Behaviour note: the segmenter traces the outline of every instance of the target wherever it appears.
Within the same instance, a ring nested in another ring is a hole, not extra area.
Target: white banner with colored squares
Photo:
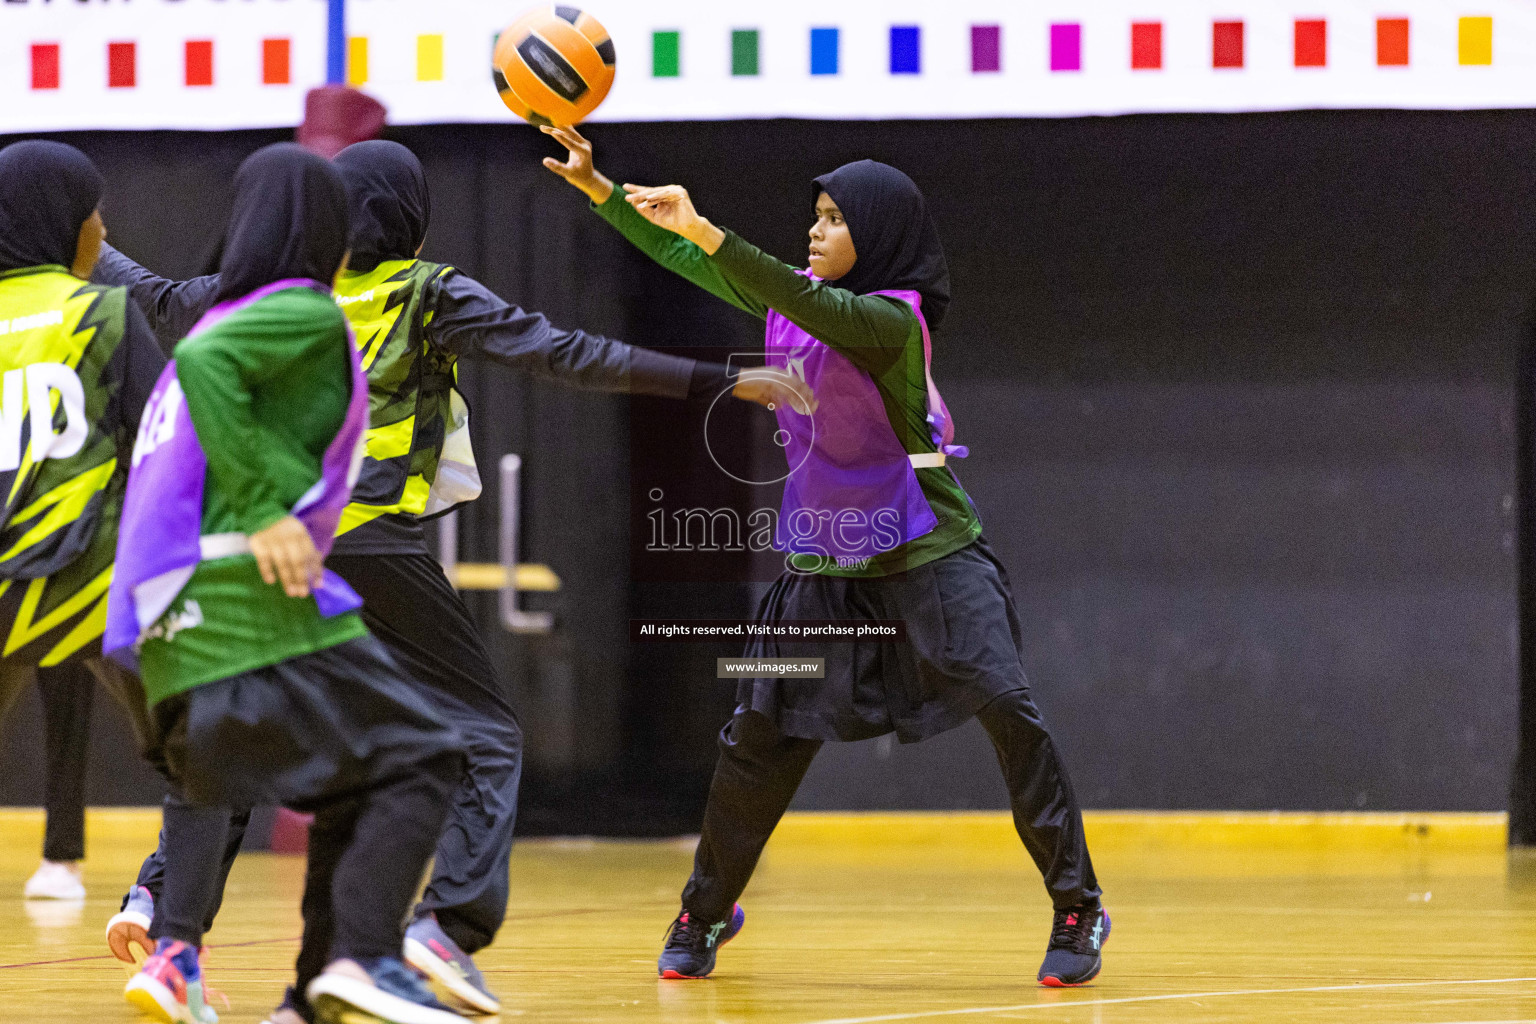
[[[1051,116],[1331,108],[1473,109],[1536,106],[1536,0],[1038,0],[842,0],[591,0],[583,5],[611,30],[618,56],[617,81],[597,120]],[[292,126],[301,119],[304,90],[325,81],[326,2],[319,0],[6,0],[0,4],[0,132],[73,129],[209,129]],[[489,58],[496,32],[526,7],[515,0],[348,0],[348,79],[385,102],[395,123],[504,122],[513,120],[490,83]]]

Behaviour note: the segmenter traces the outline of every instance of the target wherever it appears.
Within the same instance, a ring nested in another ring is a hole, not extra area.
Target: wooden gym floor
[[[1302,816],[1097,813],[1088,826],[1113,923],[1104,972],[1092,988],[1040,990],[1033,981],[1051,921],[1038,881],[1002,814],[796,816],[785,821],[744,899],[747,927],[723,952],[714,979],[658,983],[653,963],[692,856],[687,842],[527,841],[513,855],[512,907],[500,940],[479,959],[505,1004],[502,1020],[704,1024],[1031,1021],[1071,1024],[1277,1022],[1304,1024],[1506,1024],[1536,1020],[1536,861],[1504,852],[1502,818],[1490,815]],[[134,1021],[119,994],[126,975],[105,951],[101,929],[156,835],[157,815],[140,811],[93,811],[84,906],[24,904],[20,888],[36,863],[42,821],[37,811],[4,811],[0,821],[0,1020],[10,1024]],[[280,997],[296,947],[300,859],[248,854],[237,864],[219,926],[210,935],[209,978],[231,999],[225,1022],[252,1024]]]

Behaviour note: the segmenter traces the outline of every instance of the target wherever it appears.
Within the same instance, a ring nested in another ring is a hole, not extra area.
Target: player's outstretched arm
[[[737,291],[725,278],[703,250],[678,235],[652,224],[625,202],[625,193],[616,189],[611,181],[594,168],[591,143],[571,127],[545,127],[543,131],[567,147],[570,156],[564,164],[550,157],[543,160],[544,166],[587,195],[592,202],[594,211],[639,249],[659,264],[721,299],[760,319],[766,316],[767,308]]]
[[[132,300],[143,313],[155,335],[163,352],[169,354],[179,340],[185,336],[214,303],[219,281],[217,274],[177,281],[158,276],[105,242],[101,245],[101,254],[91,279],[93,283],[126,287]]]
[[[694,243],[738,294],[777,312],[870,372],[881,372],[913,336],[917,319],[903,302],[887,297],[857,294],[805,274],[754,247],[739,236],[717,227],[697,212],[687,189],[679,185],[649,186],[625,184],[626,200],[647,222]]]
[[[426,330],[429,343],[456,356],[486,358],[544,379],[588,390],[628,393],[680,399],[713,396],[728,384],[725,366],[641,348],[577,329],[560,329],[541,313],[524,310],[500,298],[476,280],[456,271],[442,277],[431,298],[433,313]],[[736,396],[761,404],[786,399],[767,385],[737,388]]]

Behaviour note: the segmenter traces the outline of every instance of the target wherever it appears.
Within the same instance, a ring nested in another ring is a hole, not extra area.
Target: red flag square
[[[1244,64],[1244,23],[1240,21],[1218,21],[1213,23],[1213,68],[1242,68]]]
[[[1409,66],[1409,18],[1378,18],[1377,23],[1377,66]]]
[[[60,46],[56,42],[31,45],[31,88],[35,90],[54,89],[60,88]]]
[[[188,40],[185,44],[185,82],[187,86],[212,86],[214,82],[213,57],[213,40]]]
[[[1297,19],[1294,23],[1294,62],[1296,67],[1325,67],[1327,63],[1326,47],[1327,31],[1327,21],[1320,19]]]
[[[131,88],[136,86],[136,44],[132,42],[113,42],[108,44],[108,88]]]
[[[290,66],[291,44],[288,38],[267,38],[262,41],[262,83],[270,85],[283,85],[290,84]]]
[[[1131,68],[1138,70],[1157,70],[1162,68],[1162,22],[1133,22],[1131,28]]]

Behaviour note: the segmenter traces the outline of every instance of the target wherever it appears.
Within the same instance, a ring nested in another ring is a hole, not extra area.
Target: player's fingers
[[[591,154],[591,146],[583,137],[567,128],[560,126],[540,126],[541,131],[554,138],[571,151],[572,156],[589,159]]]
[[[257,560],[259,572],[265,584],[270,585],[278,582],[270,552],[264,546],[253,552]]]
[[[292,574],[285,555],[278,550],[274,550],[272,557],[273,568],[277,578],[277,582],[289,596],[294,596]]]
[[[679,204],[686,196],[675,186],[665,186],[634,193],[626,198],[638,208],[669,206]]]
[[[568,177],[565,164],[553,158],[545,157],[542,161],[543,166],[562,177]]]
[[[318,579],[321,569],[319,555],[307,534],[306,534],[295,539],[294,550],[294,567],[304,594],[308,594]]]
[[[591,144],[571,127],[567,126],[556,126],[554,132],[557,138],[571,150],[584,155],[589,155],[591,151]]]
[[[286,593],[291,597],[304,597],[308,592],[308,584],[306,579],[303,549],[298,545],[291,542],[280,549],[278,568]]]
[[[653,198],[666,193],[669,186],[646,186],[634,184],[625,184],[624,188],[631,196],[643,199]]]

